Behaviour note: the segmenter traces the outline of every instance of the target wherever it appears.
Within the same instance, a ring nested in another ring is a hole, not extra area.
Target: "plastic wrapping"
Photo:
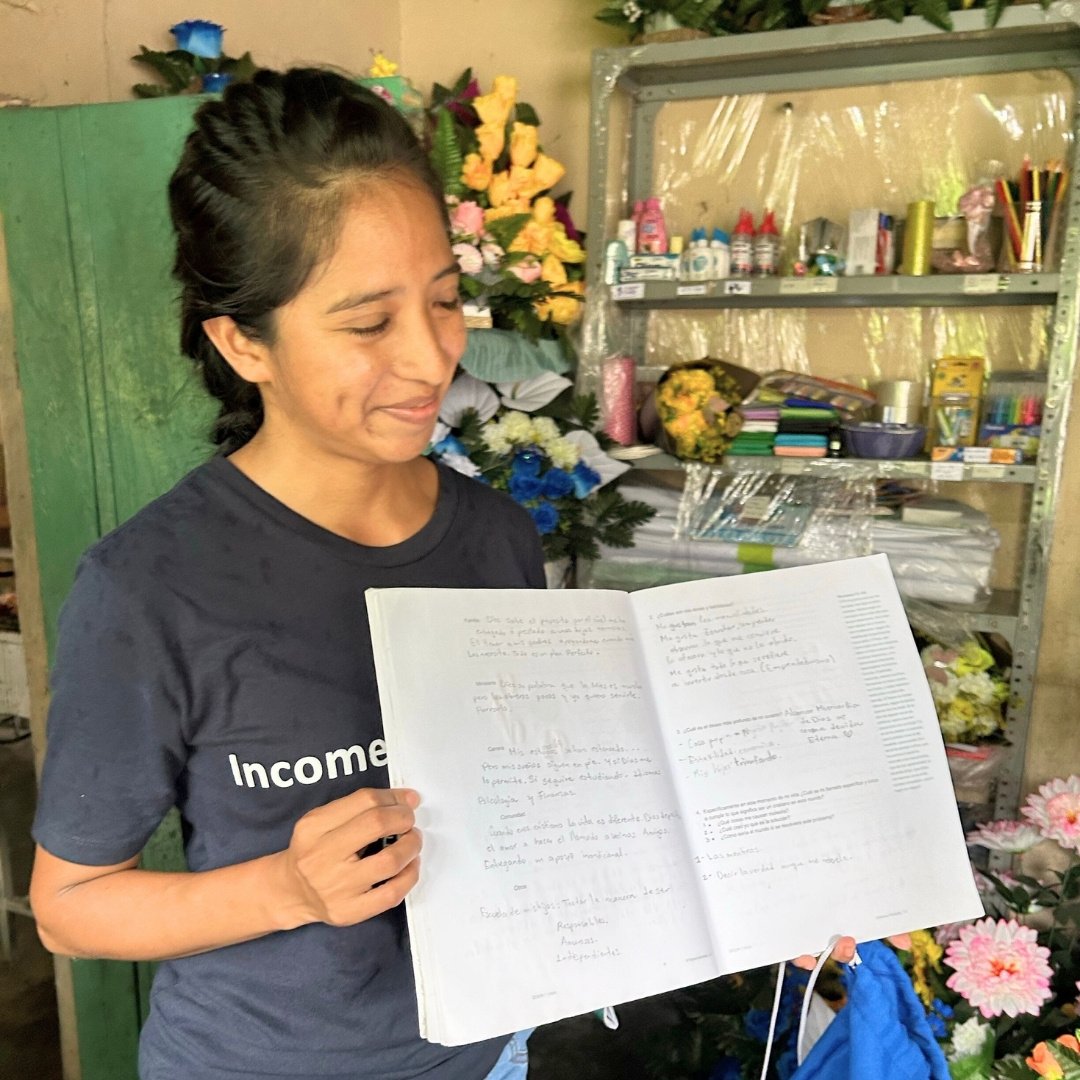
[[[759,94],[670,102],[660,110],[655,127],[652,194],[662,199],[669,233],[686,235],[697,226],[732,226],[740,207],[774,210],[783,239],[782,267],[790,264],[802,222],[822,216],[846,225],[851,211],[870,207],[902,217],[912,200],[935,199],[937,215],[956,215],[960,198],[978,182],[1000,174],[1017,175],[1026,154],[1037,162],[1071,157],[1073,86],[1063,71],[1034,71],[838,88],[782,94]],[[992,370],[1036,370],[1045,365],[1049,308],[1029,307],[924,309],[914,308],[658,311],[635,317],[608,302],[606,289],[596,288],[583,325],[582,384],[595,384],[599,361],[610,352],[628,348],[630,318],[646,319],[642,361],[657,366],[714,355],[761,373],[778,367],[864,384],[884,379],[922,379],[935,356],[984,354]],[[611,236],[626,199],[627,128],[622,94],[607,139],[610,183],[606,201]]]

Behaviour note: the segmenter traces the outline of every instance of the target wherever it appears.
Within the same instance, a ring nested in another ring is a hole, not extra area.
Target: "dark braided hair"
[[[251,81],[229,85],[222,98],[202,104],[169,186],[169,204],[177,242],[174,274],[181,286],[181,349],[194,360],[207,389],[222,404],[210,436],[220,454],[229,454],[248,442],[262,425],[263,407],[258,386],[239,377],[203,331],[203,320],[229,315],[250,339],[273,342],[273,313],[299,293],[316,265],[332,253],[341,212],[359,182],[396,177],[415,181],[430,190],[445,221],[446,214],[441,185],[410,126],[387,102],[339,74],[323,70],[298,68],[282,73],[261,69]]]

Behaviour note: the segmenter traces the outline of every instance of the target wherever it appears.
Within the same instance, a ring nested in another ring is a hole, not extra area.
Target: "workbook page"
[[[424,837],[420,882],[406,900],[423,1033],[429,1040],[454,1045],[476,1041],[707,979],[717,972],[678,807],[643,672],[629,599],[618,592],[400,589],[367,592],[392,784],[416,788],[423,799],[417,818]]]
[[[885,555],[664,587],[632,595],[655,700],[721,972],[733,972],[824,949],[834,934],[864,940],[982,915],[982,907],[973,882],[936,715],[916,648]]]

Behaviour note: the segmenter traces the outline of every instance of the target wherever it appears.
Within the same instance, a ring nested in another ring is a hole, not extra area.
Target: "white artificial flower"
[[[641,19],[644,13],[642,9],[635,0],[628,0],[622,6],[622,12],[625,18],[630,22],[635,22]]]
[[[443,453],[439,460],[450,468],[468,477],[475,477],[480,475],[481,469],[469,457],[456,453]]]
[[[617,461],[603,452],[593,434],[583,430],[575,430],[567,434],[564,439],[574,444],[579,450],[581,460],[601,477],[600,486],[607,484],[630,469],[630,464]]]
[[[450,426],[439,419],[435,425],[430,440],[430,445],[434,446],[443,440],[452,430]]]
[[[929,685],[933,699],[937,705],[947,706],[955,700],[959,691],[959,679],[953,672],[944,671],[946,679],[944,683],[935,678],[929,679]]]
[[[460,269],[463,274],[472,275],[479,274],[483,268],[483,258],[478,248],[472,244],[461,242],[452,245],[452,251],[457,260]]]
[[[997,733],[1001,728],[1000,718],[998,714],[988,709],[984,709],[977,712],[970,725],[971,730],[976,736],[985,737]]]
[[[507,438],[501,422],[495,421],[486,423],[481,431],[481,436],[485,444],[491,452],[498,454],[508,453],[511,448],[511,444]]]
[[[952,1031],[952,1047],[948,1055],[949,1061],[956,1061],[979,1054],[985,1045],[987,1037],[990,1031],[990,1025],[981,1023],[977,1016],[973,1016],[962,1024],[958,1024]]]
[[[537,417],[532,420],[533,439],[540,447],[546,449],[548,445],[553,443],[561,437],[561,433],[555,421],[549,417]]]
[[[452,382],[443,399],[438,418],[452,428],[459,426],[463,415],[468,409],[474,409],[482,423],[490,420],[499,409],[499,399],[490,385],[467,374],[461,374]]]
[[[994,683],[990,675],[985,672],[970,673],[960,677],[957,686],[958,690],[978,703],[987,705],[995,701],[995,694]]]
[[[529,444],[533,438],[533,426],[532,419],[524,413],[516,411],[511,411],[504,415],[500,421],[504,436],[510,443],[521,445]]]
[[[577,446],[565,438],[559,438],[543,446],[545,451],[553,464],[558,468],[569,471],[575,467],[580,459],[580,452]]]
[[[943,715],[939,715],[939,726],[943,737],[946,742],[956,741],[968,732],[969,728],[966,721],[956,716],[954,712],[950,710]]]
[[[505,254],[503,248],[496,243],[488,242],[481,245],[480,249],[484,264],[490,269],[498,269]]]
[[[533,412],[545,406],[572,384],[571,380],[551,372],[544,372],[538,376],[517,383],[507,382],[497,383],[496,387],[502,398],[502,403],[508,408],[526,412]]]

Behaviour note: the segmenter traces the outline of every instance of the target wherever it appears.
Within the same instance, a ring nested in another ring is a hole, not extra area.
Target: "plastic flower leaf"
[[[630,469],[630,464],[614,460],[602,450],[592,433],[577,429],[566,434],[563,439],[578,447],[582,462],[600,477],[599,486],[607,484]]]
[[[499,409],[499,399],[488,384],[467,374],[461,374],[454,380],[443,399],[438,418],[452,428],[458,427],[465,412],[470,409],[475,411],[481,422],[486,422],[492,418]]]
[[[215,59],[221,56],[224,27],[211,21],[197,19],[183,21],[170,28],[179,49],[207,59]]]
[[[1014,1017],[1023,1013],[1038,1015],[1044,1003],[1051,998],[1050,981],[1053,971],[1048,962],[1050,950],[1038,944],[1036,931],[1013,920],[1006,921],[987,918],[961,929],[959,938],[950,944],[944,961],[955,970],[946,985],[959,993],[987,1018],[1004,1014]]]
[[[515,383],[507,382],[497,383],[496,388],[501,396],[501,402],[505,407],[528,413],[536,411],[549,403],[567,388],[573,385],[571,380],[551,372],[545,372],[533,378]]]
[[[1080,851],[1080,777],[1072,775],[1066,780],[1056,778],[1041,786],[1037,794],[1031,794],[1021,812],[1030,821],[1036,825],[1044,837],[1057,841],[1061,846],[1071,850]]]
[[[442,454],[439,461],[455,471],[468,477],[475,478],[479,476],[481,471],[478,465],[464,454],[450,452]]]
[[[1036,826],[1021,821],[1005,820],[998,820],[980,824],[974,830],[967,834],[967,844],[985,847],[989,850],[1018,854],[1028,851],[1044,838]]]

